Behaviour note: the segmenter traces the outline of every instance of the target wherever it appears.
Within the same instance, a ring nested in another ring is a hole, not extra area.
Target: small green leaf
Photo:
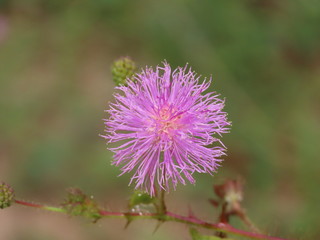
[[[128,205],[130,213],[155,213],[156,211],[156,198],[151,197],[151,196],[146,193],[139,191],[135,191],[131,197]],[[132,218],[129,213],[126,217],[127,218],[127,222],[126,227],[133,221],[133,218]]]
[[[140,191],[136,191],[131,197],[129,203],[129,208],[131,212],[155,212],[156,207],[155,206],[156,198],[151,197],[151,196],[146,193]]]
[[[135,191],[133,195],[132,195],[130,199],[129,206],[130,208],[140,204],[153,204],[155,202],[155,198],[150,196],[149,194],[139,191]]]

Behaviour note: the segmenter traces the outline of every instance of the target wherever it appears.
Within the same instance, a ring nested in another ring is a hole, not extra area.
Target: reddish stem
[[[220,231],[227,232],[242,236],[248,237],[252,239],[276,240],[286,240],[286,239],[275,237],[268,236],[261,234],[257,233],[253,233],[237,229],[228,224],[222,223],[209,223],[199,219],[192,217],[188,217],[180,215],[170,212],[166,212],[165,216],[167,217],[166,221],[173,221],[185,223],[194,225],[205,228],[212,229]],[[120,216],[118,217],[124,216],[122,217],[128,216],[137,217],[141,216],[153,218],[155,219],[164,217],[158,214],[148,213],[128,213],[116,212],[100,211],[101,216]]]
[[[254,239],[267,240],[286,240],[286,239],[275,237],[267,236],[262,234],[249,232],[237,229],[228,224],[224,223],[210,223],[199,219],[194,217],[188,217],[176,214],[171,212],[167,212],[163,214],[147,213],[118,212],[113,212],[102,210],[100,212],[101,216],[110,217],[117,217],[124,218],[129,216],[131,217],[156,219],[164,221],[173,221],[192,225],[205,228],[229,233]],[[15,203],[29,207],[38,208],[51,211],[61,212],[65,212],[65,210],[61,208],[57,207],[52,207],[28,202],[19,200],[15,200]]]
[[[19,200],[15,200],[15,203],[26,206],[31,207],[39,208],[43,208],[44,206],[40,204],[37,204],[23,201]]]

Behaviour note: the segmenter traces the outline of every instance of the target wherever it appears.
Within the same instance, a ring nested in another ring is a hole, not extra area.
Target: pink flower
[[[186,184],[186,179],[191,183],[196,183],[192,175],[195,172],[213,174],[221,161],[220,157],[225,154],[225,148],[218,137],[227,132],[230,124],[227,120],[227,114],[223,112],[224,102],[216,93],[202,94],[209,86],[211,81],[199,82],[199,77],[186,66],[172,71],[170,66],[165,62],[163,67],[157,66],[155,70],[151,68],[147,68],[134,76],[133,80],[128,80],[126,86],[116,87],[124,94],[115,94],[115,103],[111,103],[108,112],[111,118],[105,119],[106,133],[102,136],[111,142],[120,142],[120,146],[109,149],[115,153],[113,165],[121,166],[122,174],[134,171],[130,184],[134,182],[136,186],[152,195],[155,194],[156,185],[165,190],[169,190],[170,182],[175,189],[178,183]]]

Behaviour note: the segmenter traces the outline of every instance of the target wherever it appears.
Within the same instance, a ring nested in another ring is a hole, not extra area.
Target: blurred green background
[[[167,0],[158,1],[138,0],[97,0],[93,1],[77,0],[0,0],[0,178],[14,187],[20,199],[59,204],[64,197],[66,188],[76,186],[95,196],[102,205],[114,210],[124,210],[133,187],[127,187],[130,175],[117,178],[120,169],[110,165],[112,155],[106,148],[104,139],[98,136],[103,130],[104,110],[108,108],[108,101],[112,100],[113,84],[111,77],[110,66],[113,60],[121,56],[130,56],[141,66],[158,64],[165,59],[174,66],[183,66],[188,62],[195,71],[205,76],[213,75],[213,89],[226,98],[226,109],[233,124],[231,133],[224,136],[224,142],[228,147],[228,155],[218,173],[213,177],[206,175],[197,175],[197,185],[180,186],[168,196],[169,209],[186,215],[189,205],[203,219],[216,221],[217,210],[210,206],[207,199],[213,197],[212,185],[222,183],[225,179],[241,177],[246,183],[244,204],[250,217],[264,231],[273,235],[296,239],[320,239],[320,195],[319,191],[320,175],[319,151],[320,129],[320,2],[316,0]],[[76,218],[70,219],[65,216],[16,206],[0,212],[0,239],[17,240],[31,240],[144,239],[161,240],[190,239],[187,227],[171,223],[164,224],[154,235],[155,222],[137,221],[124,231],[124,220],[103,219],[94,225]],[[235,220],[234,225],[243,228],[242,224]]]

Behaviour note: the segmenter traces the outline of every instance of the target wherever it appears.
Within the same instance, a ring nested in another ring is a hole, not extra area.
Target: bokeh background
[[[175,67],[189,63],[195,71],[205,76],[213,75],[214,83],[212,88],[226,98],[226,109],[233,124],[232,131],[222,139],[228,147],[228,155],[218,173],[213,177],[206,175],[197,175],[197,185],[180,186],[167,197],[170,210],[187,215],[189,205],[203,219],[216,221],[217,210],[209,205],[208,198],[213,198],[212,185],[221,183],[226,179],[239,177],[246,181],[244,205],[248,214],[259,227],[269,234],[295,239],[320,239],[320,195],[319,191],[320,177],[319,149],[320,131],[320,2],[316,0],[165,0],[158,1],[138,0],[70,0],[0,0],[0,178],[14,186],[18,198],[58,205],[64,198],[66,188],[74,185],[95,196],[100,204],[114,210],[126,210],[127,200],[134,189],[127,186],[130,176],[117,177],[119,169],[110,165],[112,155],[106,148],[105,141],[98,136],[103,130],[104,110],[108,108],[107,103],[111,100],[114,85],[111,78],[110,66],[113,60],[121,56],[131,56],[141,67],[158,64],[165,59]],[[0,211],[0,240],[55,240],[146,239],[159,240],[190,239],[187,227],[180,224],[166,223],[153,235],[156,222],[136,221],[124,231],[125,220],[104,219],[95,224],[76,218],[70,218],[62,215],[16,206]],[[235,226],[243,228],[241,222],[233,221]]]

